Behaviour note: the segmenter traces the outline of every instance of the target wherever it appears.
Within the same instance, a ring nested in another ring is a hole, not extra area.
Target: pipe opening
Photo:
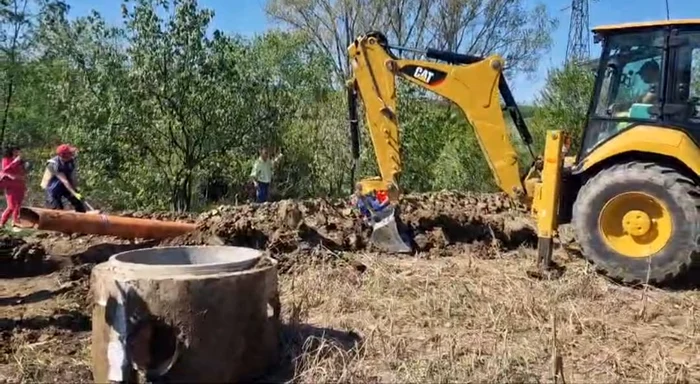
[[[176,361],[182,347],[179,333],[176,329],[159,318],[150,315],[134,325],[127,342],[133,364],[150,378],[156,378],[165,375],[170,369]]]
[[[253,268],[261,258],[263,252],[250,248],[227,246],[180,246],[176,247],[151,248],[128,251],[111,256],[110,261],[119,268],[130,270],[147,270],[153,273],[160,271],[166,273],[170,272],[191,273],[208,273],[241,271]]]
[[[40,220],[40,214],[33,209],[25,207],[20,207],[20,221],[19,226],[25,228],[31,228],[37,226]]]

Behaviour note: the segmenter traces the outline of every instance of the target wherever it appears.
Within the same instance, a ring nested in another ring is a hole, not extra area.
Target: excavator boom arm
[[[381,34],[369,34],[359,38],[347,48],[354,76],[351,92],[357,92],[363,101],[365,113],[382,180],[368,180],[364,182],[366,189],[386,188],[398,188],[398,178],[401,172],[401,161],[396,110],[396,92],[395,77],[399,76],[416,85],[446,98],[458,106],[474,129],[478,141],[499,187],[513,198],[521,198],[525,193],[518,162],[518,155],[513,147],[500,104],[499,94],[503,96],[506,105],[524,142],[529,146],[532,141],[507,85],[501,74],[503,62],[498,55],[481,58],[447,52],[432,50],[426,51],[426,56],[443,61],[460,65],[436,63],[426,61],[401,59],[392,54]]]
[[[446,62],[442,63],[402,59],[393,55],[384,35],[374,32],[358,38],[347,48],[354,76],[349,88],[349,100],[354,158],[360,157],[355,102],[358,93],[363,101],[368,127],[382,177],[362,180],[360,184],[363,195],[381,189],[390,191],[389,199],[397,203],[399,187],[397,182],[401,172],[400,146],[396,108],[396,92],[395,77],[399,77],[450,100],[460,108],[473,128],[482,151],[499,187],[511,197],[528,203],[537,222],[539,264],[547,269],[551,262],[552,246],[556,228],[559,197],[564,155],[564,135],[559,131],[548,132],[545,139],[544,158],[537,162],[530,148],[532,139],[502,74],[503,60],[497,55],[482,58],[431,49],[423,52],[427,57]],[[527,175],[521,178],[517,152],[513,146],[500,104],[501,95],[517,129],[534,160]],[[395,224],[389,214],[373,227],[373,242],[389,250],[406,251],[410,249],[400,238]]]

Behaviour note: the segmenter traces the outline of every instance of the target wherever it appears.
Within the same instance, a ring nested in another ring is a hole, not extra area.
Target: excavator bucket
[[[403,239],[398,229],[395,214],[395,208],[391,206],[376,214],[375,221],[373,225],[373,231],[371,237],[371,243],[385,252],[396,253],[410,253],[412,249]]]

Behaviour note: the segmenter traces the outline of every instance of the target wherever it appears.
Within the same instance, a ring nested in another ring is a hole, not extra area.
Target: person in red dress
[[[17,226],[20,220],[19,217],[20,211],[26,192],[25,168],[24,163],[21,158],[21,152],[20,147],[7,147],[2,159],[2,169],[0,172],[0,184],[5,190],[7,207],[0,217],[0,227],[4,227],[12,215],[13,226]]]

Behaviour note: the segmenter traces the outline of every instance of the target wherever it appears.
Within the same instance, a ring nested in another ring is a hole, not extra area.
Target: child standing
[[[269,153],[267,148],[262,148],[259,156],[254,163],[250,176],[253,183],[256,189],[256,202],[261,203],[268,201],[269,193],[269,188],[273,174],[273,169],[283,155],[280,153],[273,159],[269,159]]]
[[[19,225],[19,217],[20,211],[26,192],[26,184],[24,163],[21,158],[21,151],[19,147],[7,147],[2,159],[2,171],[0,171],[0,185],[4,186],[6,198],[7,207],[0,218],[0,227],[4,227],[12,215],[13,220],[13,226]]]

